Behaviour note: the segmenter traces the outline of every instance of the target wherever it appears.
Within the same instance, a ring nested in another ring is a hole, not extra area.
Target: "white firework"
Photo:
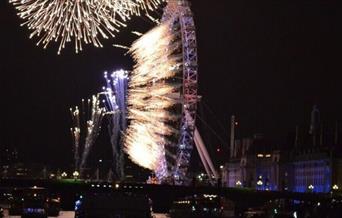
[[[65,46],[69,42],[74,41],[76,53],[82,50],[83,44],[92,44],[97,47],[102,47],[101,39],[106,39],[110,37],[114,37],[121,27],[125,27],[128,20],[133,16],[140,16],[156,9],[163,0],[9,0],[17,9],[19,17],[25,20],[22,24],[27,26],[31,32],[30,38],[36,37],[39,38],[37,45],[42,45],[45,49],[51,41],[59,42],[58,55]]]
[[[107,112],[107,111],[104,107],[100,106],[101,101],[98,95],[94,96],[86,102],[82,98],[82,105],[81,110],[77,106],[74,108],[70,108],[73,123],[73,127],[71,129],[72,139],[73,137],[74,149],[75,169],[81,173],[81,176],[83,176],[83,172],[86,166],[86,163],[90,152],[101,130],[102,121],[105,115],[111,113],[111,111]]]

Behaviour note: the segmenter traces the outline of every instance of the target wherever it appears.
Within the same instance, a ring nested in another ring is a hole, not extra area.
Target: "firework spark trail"
[[[124,176],[123,165],[123,159],[121,158],[122,152],[120,141],[120,132],[121,134],[120,127],[120,112],[118,109],[109,119],[108,127],[112,149],[113,161],[113,171],[115,179],[119,179],[120,180]]]
[[[157,177],[162,179],[168,176],[168,172],[167,163],[165,155],[167,152],[166,147],[169,143],[167,138],[173,134],[177,134],[178,130],[174,129],[169,123],[178,119],[178,117],[170,112],[171,108],[180,102],[179,97],[173,94],[179,92],[179,86],[173,84],[168,81],[176,76],[180,69],[181,65],[182,56],[175,52],[180,46],[175,35],[170,27],[172,22],[165,22],[152,30],[143,36],[132,45],[130,52],[135,60],[136,64],[130,78],[128,96],[128,115],[131,122],[127,130],[125,140],[125,150],[132,161],[143,167],[151,170],[155,172]]]
[[[114,37],[121,27],[125,27],[128,20],[133,16],[141,16],[143,12],[147,16],[149,11],[156,10],[163,0],[9,0],[15,7],[18,12],[18,16],[24,20],[21,26],[26,25],[31,32],[30,38],[36,37],[39,39],[37,45],[42,44],[45,49],[51,41],[59,42],[58,55],[65,46],[69,42],[74,41],[76,53],[83,50],[83,44],[92,44],[96,47],[103,47],[100,39],[106,39],[110,37]]]
[[[90,151],[95,142],[95,141],[99,134],[101,129],[102,120],[106,113],[106,109],[102,107],[100,107],[100,101],[98,96],[94,96],[92,97],[91,106],[91,119],[87,121],[87,135],[85,141],[84,148],[81,161],[80,167],[81,173],[85,168],[86,166],[86,162]]]
[[[106,72],[104,76],[107,82],[106,87],[103,87],[107,100],[107,106],[109,110],[114,112],[109,118],[109,133],[111,137],[111,141],[114,160],[115,176],[119,179],[123,179],[124,175],[124,157],[122,145],[122,133],[126,130],[127,126],[126,98],[128,78],[128,72],[121,70],[112,73],[109,78]]]
[[[79,110],[77,106],[74,111],[71,107],[70,109],[73,125],[74,127],[70,129],[72,138],[73,138],[74,150],[74,160],[75,170],[78,171],[79,169],[79,158],[80,136],[81,131],[79,120]]]
[[[112,74],[113,82],[113,87],[115,91],[116,100],[121,114],[120,125],[121,130],[125,130],[127,128],[127,124],[126,115],[127,114],[126,109],[127,105],[126,100],[127,89],[128,83],[128,72],[122,71],[123,70],[115,72]]]
[[[71,130],[75,149],[74,159],[75,157],[75,169],[81,172],[81,177],[83,174],[83,172],[86,166],[86,162],[90,151],[94,144],[96,139],[100,133],[102,121],[103,117],[108,113],[104,107],[100,107],[100,99],[98,95],[92,97],[92,100],[88,99],[88,106],[87,104],[88,111],[85,111],[84,102],[82,98],[82,113],[83,117],[82,121],[84,120],[85,124],[83,126],[80,120],[80,110],[76,105],[75,109],[70,109],[74,126]],[[83,141],[83,151],[81,155],[81,145]],[[84,137],[84,140],[81,138]]]

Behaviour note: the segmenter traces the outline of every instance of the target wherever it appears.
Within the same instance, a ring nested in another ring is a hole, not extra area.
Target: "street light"
[[[66,178],[67,177],[67,173],[65,172],[64,172],[61,174],[62,178]]]
[[[74,171],[73,174],[74,179],[77,179],[79,176],[80,175],[78,171]]]
[[[262,178],[263,178],[261,174],[258,178],[257,185],[260,190],[263,185],[263,183]]]
[[[237,188],[238,187],[241,187],[242,185],[241,181],[238,180],[236,183]]]
[[[309,191],[311,191],[311,193],[314,189],[314,187],[311,183],[308,187]]]
[[[334,185],[333,185],[332,189],[335,191],[337,191],[339,188],[337,184],[336,184]]]

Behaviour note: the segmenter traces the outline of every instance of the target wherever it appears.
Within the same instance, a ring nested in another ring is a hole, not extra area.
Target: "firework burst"
[[[19,17],[26,21],[21,25],[27,25],[31,33],[29,38],[38,37],[37,45],[42,45],[45,49],[51,41],[59,42],[58,55],[65,46],[69,42],[74,41],[76,53],[83,50],[83,44],[92,44],[97,47],[102,47],[101,39],[106,39],[110,37],[114,37],[121,27],[125,27],[127,21],[133,16],[140,16],[156,9],[163,0],[9,0],[17,9]]]
[[[159,178],[165,178],[168,174],[167,162],[166,158],[167,150],[166,148],[169,144],[168,137],[172,135],[177,134],[178,130],[174,129],[171,123],[177,120],[179,117],[171,112],[173,107],[180,102],[179,89],[179,85],[171,81],[179,72],[181,64],[181,55],[175,51],[180,47],[170,27],[172,22],[165,22],[152,30],[143,36],[133,44],[130,51],[136,63],[135,67],[130,77],[128,96],[128,115],[131,122],[127,130],[125,141],[125,149],[132,161],[143,167],[154,171]]]

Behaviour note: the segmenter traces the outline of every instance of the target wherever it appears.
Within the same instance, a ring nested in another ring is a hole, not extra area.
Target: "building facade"
[[[283,189],[288,182],[286,181],[288,174],[286,171],[286,155],[279,150],[268,144],[261,135],[256,135],[252,138],[248,138],[241,140],[236,140],[234,148],[235,154],[232,155],[229,162],[225,166],[226,173],[224,185],[228,187],[246,187],[261,190],[278,190]]]
[[[223,185],[229,187],[253,188],[259,190],[265,190],[303,192],[326,192],[336,191],[342,187],[342,144],[339,136],[341,135],[338,122],[334,128],[324,128],[320,125],[319,110],[315,105],[311,114],[311,123],[305,134],[300,134],[297,127],[294,139],[291,143],[284,146],[279,146],[263,138],[262,135],[255,135],[254,137],[240,140],[233,137],[230,146],[230,158],[224,168],[223,177]],[[236,133],[235,125],[231,125],[232,133]]]

